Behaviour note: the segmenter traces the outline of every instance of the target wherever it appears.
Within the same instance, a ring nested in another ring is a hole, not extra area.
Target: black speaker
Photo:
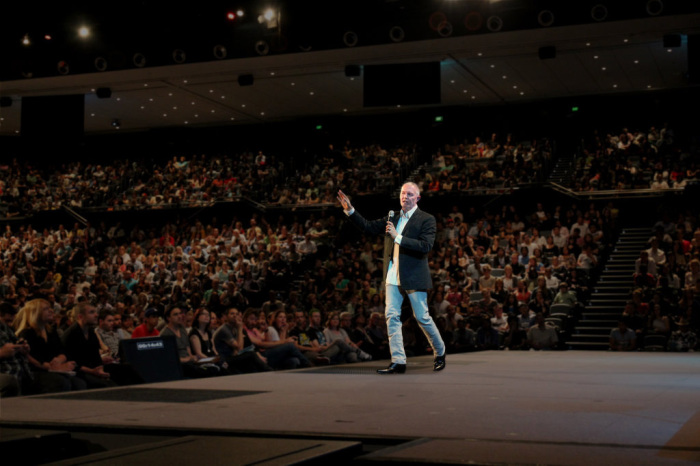
[[[146,383],[180,380],[183,376],[177,348],[177,343],[173,337],[148,337],[120,340],[120,359],[124,362],[130,364]]]
[[[104,99],[111,98],[112,93],[111,88],[107,87],[101,87],[96,89],[96,96],[101,99]]]
[[[59,141],[77,140],[83,137],[84,130],[85,94],[76,95],[40,96],[28,96],[22,97],[21,114],[21,136],[26,139],[38,143],[55,143]]]
[[[681,47],[681,35],[679,34],[667,34],[663,36],[663,46],[666,48],[672,48]]]
[[[248,74],[244,75],[240,75],[238,78],[238,84],[241,86],[249,86],[253,85],[254,79],[253,75],[251,74]]]
[[[363,70],[363,107],[393,106],[402,105],[435,105],[441,103],[441,75],[440,62],[417,63],[376,65],[364,65]]]
[[[359,65],[347,65],[345,68],[345,76],[348,77],[359,77],[361,74],[361,70]]]
[[[12,98],[10,97],[0,97],[0,108],[9,107],[11,107],[12,103]]]
[[[538,51],[538,55],[541,60],[550,59],[554,59],[556,56],[556,47],[554,46],[543,46],[545,47],[540,47]]]

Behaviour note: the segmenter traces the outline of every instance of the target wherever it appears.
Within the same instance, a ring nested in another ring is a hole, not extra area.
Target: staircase
[[[566,188],[570,188],[575,170],[575,156],[573,155],[561,156],[558,158],[552,171],[549,177],[549,183],[555,183]]]
[[[590,300],[581,313],[580,319],[575,326],[569,339],[566,344],[569,349],[599,350],[607,350],[609,346],[609,336],[612,329],[617,326],[617,320],[623,312],[626,302],[630,297],[633,285],[633,275],[635,271],[635,261],[639,257],[640,251],[647,248],[647,242],[652,234],[651,227],[636,227],[623,229],[592,292]]]

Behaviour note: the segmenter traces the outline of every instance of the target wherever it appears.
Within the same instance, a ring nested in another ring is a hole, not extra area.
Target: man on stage
[[[392,361],[388,368],[377,370],[381,374],[405,373],[406,369],[406,356],[403,343],[401,316],[401,308],[404,296],[408,296],[416,319],[431,345],[434,353],[434,370],[439,371],[445,368],[445,345],[433,320],[429,314],[427,299],[427,291],[432,285],[427,256],[433,245],[436,232],[436,222],[434,217],[418,208],[417,203],[420,199],[420,191],[416,183],[408,182],[402,186],[400,194],[401,210],[397,213],[390,211],[388,217],[369,221],[356,212],[346,194],[338,191],[338,199],[350,221],[366,233],[375,234],[386,234],[384,249],[384,276],[386,291],[386,317]]]

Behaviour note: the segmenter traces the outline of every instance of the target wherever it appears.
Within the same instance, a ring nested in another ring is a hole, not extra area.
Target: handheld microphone
[[[390,222],[391,222],[394,216],[394,211],[392,210],[390,210],[388,214],[388,218],[387,221]],[[386,236],[390,236],[389,233],[386,233]]]

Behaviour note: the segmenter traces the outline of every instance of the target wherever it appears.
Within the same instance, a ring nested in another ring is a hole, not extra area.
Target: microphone
[[[391,222],[394,216],[394,211],[392,210],[390,210],[388,214],[388,222]],[[386,233],[386,236],[390,236],[389,233]]]

